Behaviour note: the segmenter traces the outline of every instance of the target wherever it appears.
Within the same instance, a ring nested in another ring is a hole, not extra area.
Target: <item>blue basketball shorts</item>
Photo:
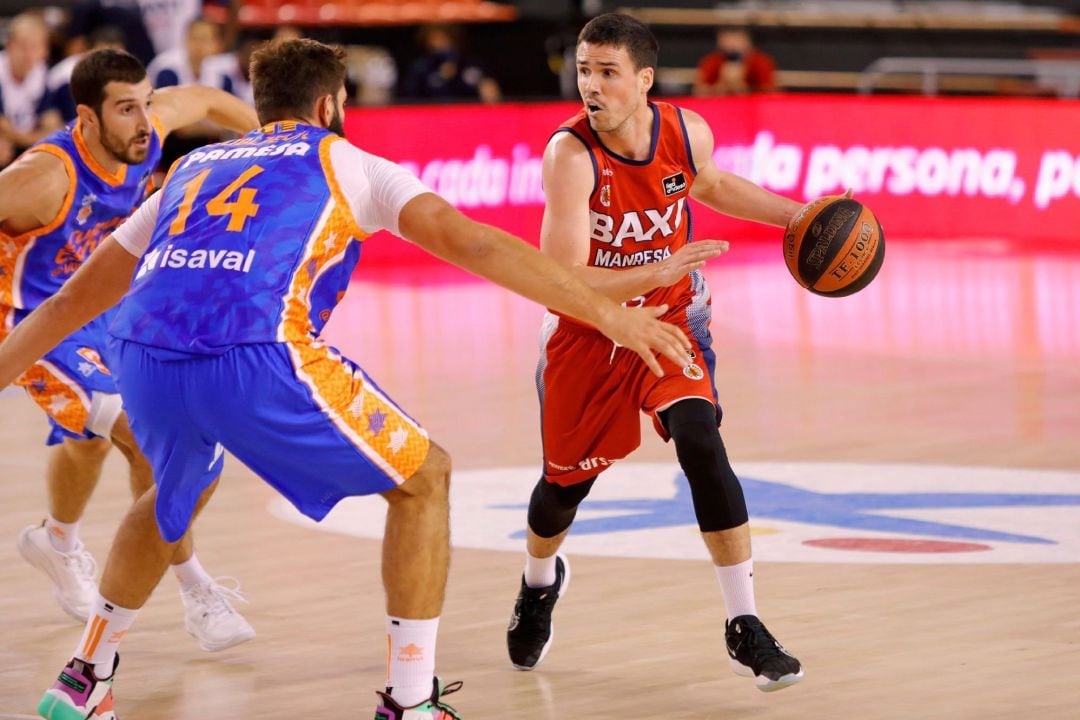
[[[134,436],[152,465],[157,489],[156,516],[162,536],[170,543],[179,539],[188,527],[201,494],[221,474],[226,449],[312,519],[321,520],[341,498],[383,492],[394,488],[409,478],[425,461],[430,442],[426,431],[385,395],[361,368],[322,343],[275,343],[236,346],[221,355],[187,355],[110,337],[109,350]]]
[[[102,315],[73,333],[38,361],[15,381],[47,415],[51,428],[46,444],[51,445],[62,442],[64,438],[81,439],[108,437],[114,424],[122,411],[121,400],[106,357],[108,315]],[[0,341],[30,312],[4,308],[0,331]]]

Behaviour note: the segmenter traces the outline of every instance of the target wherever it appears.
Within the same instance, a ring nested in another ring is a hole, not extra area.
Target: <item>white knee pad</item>
[[[85,428],[96,435],[106,438],[110,438],[114,426],[123,410],[122,399],[119,393],[105,393],[94,391],[92,395],[90,408]]]

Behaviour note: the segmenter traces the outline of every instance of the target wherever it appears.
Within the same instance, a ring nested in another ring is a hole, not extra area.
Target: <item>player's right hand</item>
[[[706,261],[720,255],[729,249],[729,242],[720,240],[701,240],[688,243],[679,249],[669,257],[657,264],[659,287],[667,287],[673,285],[691,272],[704,266]]]
[[[625,308],[620,306],[607,326],[598,328],[617,344],[635,352],[644,360],[653,373],[659,377],[665,375],[655,353],[661,354],[680,367],[685,367],[692,362],[689,353],[692,347],[689,339],[681,329],[674,325],[658,320],[668,309],[666,305]]]

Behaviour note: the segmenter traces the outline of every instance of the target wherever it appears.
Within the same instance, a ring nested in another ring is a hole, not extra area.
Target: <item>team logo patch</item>
[[[111,375],[111,374],[97,351],[91,348],[85,347],[81,347],[76,351],[78,355],[90,364],[90,371],[88,372],[81,367],[87,363],[80,363],[80,371],[87,377],[96,370],[106,375]]]
[[[755,560],[785,562],[894,563],[1075,563],[1080,555],[1080,524],[1075,523],[1080,501],[1080,472],[951,466],[788,462],[735,464],[751,515]],[[709,560],[697,528],[689,486],[677,464],[618,462],[607,468],[579,510],[566,548],[572,553],[599,556]],[[523,552],[529,495],[536,481],[536,465],[459,471],[451,488],[451,522],[455,547]],[[387,505],[380,498],[365,497],[343,499],[318,525],[295,510],[285,498],[272,499],[268,511],[278,518],[313,529],[369,538],[381,538]]]
[[[599,199],[601,204],[606,207],[609,207],[611,202],[611,184],[605,184],[601,189]]]
[[[93,203],[97,201],[97,196],[92,193],[88,193],[83,199],[81,203],[80,208],[76,216],[76,221],[80,226],[85,224],[93,212]]]
[[[692,380],[701,380],[704,376],[703,370],[696,363],[692,363],[683,369],[683,374],[688,378]]]
[[[680,172],[662,179],[662,186],[666,196],[671,196],[683,191],[687,188],[687,183],[683,173]]]

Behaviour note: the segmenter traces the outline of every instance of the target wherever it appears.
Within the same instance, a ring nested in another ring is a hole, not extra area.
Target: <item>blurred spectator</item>
[[[368,106],[386,105],[391,101],[393,89],[397,81],[397,67],[391,55],[385,48],[377,46],[348,46],[347,51],[347,85],[352,85],[355,91],[353,96],[358,104]]]
[[[78,53],[67,57],[49,69],[46,81],[46,91],[39,109],[39,124],[42,129],[51,132],[76,118],[76,107],[70,91],[70,79],[75,66],[85,53]],[[115,26],[105,25],[99,27],[91,33],[89,50],[106,48],[125,49],[123,32]]]
[[[67,55],[80,55],[90,49],[94,32],[100,28],[109,26],[119,28],[123,35],[124,47],[147,66],[157,54],[137,3],[116,3],[111,0],[83,0],[72,8],[68,32]]]
[[[19,152],[37,141],[43,134],[38,132],[38,108],[45,93],[47,69],[46,62],[49,48],[47,27],[39,15],[28,12],[15,17],[10,21],[5,49],[0,52],[0,166],[5,165]]]
[[[487,103],[496,103],[502,98],[498,83],[477,64],[463,57],[460,48],[460,31],[456,27],[444,25],[429,25],[421,28],[419,39],[425,54],[414,62],[407,76],[402,95],[407,98],[435,100],[448,99],[477,99]]]
[[[750,32],[744,28],[722,28],[717,33],[717,50],[705,56],[698,64],[698,78],[694,88],[694,95],[705,96],[770,92],[775,90],[775,63],[770,56],[754,48]]]
[[[222,53],[206,58],[202,65],[200,76],[201,83],[224,90],[254,106],[254,98],[249,75],[250,56],[262,42],[253,38],[244,38],[234,52]]]
[[[219,26],[203,19],[195,19],[188,24],[184,42],[180,46],[159,54],[147,68],[147,72],[153,87],[158,88],[183,84],[209,84],[203,82],[203,64],[206,59],[221,52]]]
[[[213,85],[217,78],[208,76],[207,60],[222,52],[220,29],[215,23],[199,18],[189,23],[185,35],[185,40],[180,46],[164,52],[157,56],[147,69],[148,77],[154,88],[192,84]],[[162,150],[162,166],[168,168],[175,159],[206,144],[224,139],[221,129],[208,121],[203,121],[177,130],[168,136]]]

